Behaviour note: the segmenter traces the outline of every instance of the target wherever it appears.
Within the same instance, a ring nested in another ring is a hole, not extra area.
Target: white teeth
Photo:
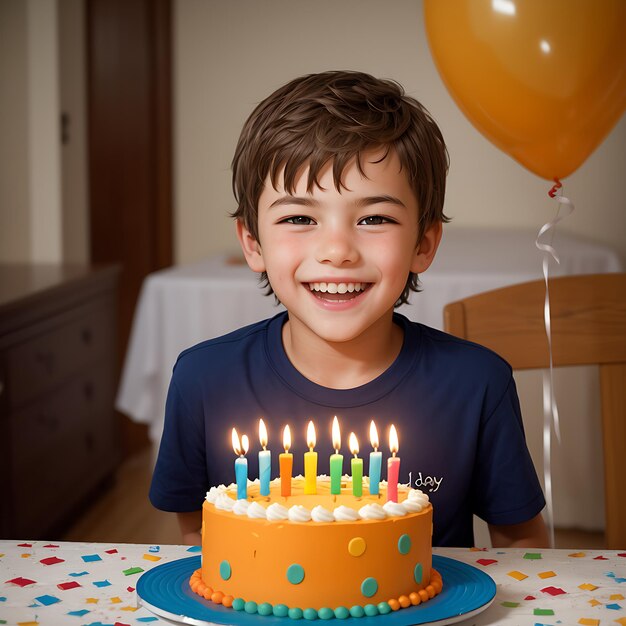
[[[311,291],[315,291],[323,293],[340,294],[350,293],[363,291],[366,289],[367,283],[334,283],[317,282],[308,284]]]

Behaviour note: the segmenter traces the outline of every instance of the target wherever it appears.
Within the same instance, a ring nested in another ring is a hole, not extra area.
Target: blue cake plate
[[[136,587],[139,604],[155,614],[176,622],[201,626],[209,624],[230,624],[238,626],[286,626],[292,620],[271,616],[261,616],[233,610],[203,599],[191,590],[188,583],[193,572],[201,566],[201,556],[197,555],[161,564],[144,573],[139,579]],[[421,605],[404,609],[379,617],[346,618],[335,623],[344,625],[379,626],[384,621],[384,625],[403,626],[422,624],[448,625],[470,618],[486,609],[492,602],[496,592],[496,585],[489,575],[471,565],[449,558],[433,554],[432,560],[433,566],[441,575],[444,583],[442,592],[436,597]],[[303,625],[307,620],[302,619],[298,622]]]

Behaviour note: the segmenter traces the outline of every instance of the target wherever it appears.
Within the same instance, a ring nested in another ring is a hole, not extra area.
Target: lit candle
[[[235,428],[232,428],[232,442],[235,453],[238,457],[235,461],[235,472],[237,488],[237,499],[247,499],[248,464],[245,455],[247,453],[249,445],[248,437],[243,435],[240,443],[239,437]]]
[[[332,440],[335,453],[330,456],[330,473],[331,481],[330,494],[337,495],[341,493],[341,479],[343,468],[343,455],[339,454],[339,450],[341,445],[340,436],[340,431],[337,418],[335,415],[332,425]]]
[[[304,464],[305,476],[304,495],[313,495],[317,493],[316,487],[317,465],[317,453],[313,450],[316,444],[316,435],[314,426],[312,421],[310,421],[307,428],[307,444],[310,450],[304,454]]]
[[[370,426],[370,438],[371,444],[374,449],[370,454],[369,461],[369,474],[370,494],[375,495],[379,495],[379,486],[381,474],[382,456],[382,452],[378,451],[379,441],[377,430],[374,422],[372,419]]]
[[[398,436],[394,424],[391,425],[389,440],[389,445],[392,457],[388,459],[387,478],[387,501],[398,502],[398,482],[400,463],[400,458],[396,454],[399,448]]]
[[[363,461],[363,459],[358,458],[359,446],[355,433],[350,433],[349,442],[350,451],[354,456],[351,460],[351,467],[353,490],[353,495],[358,497],[362,496]]]
[[[285,452],[279,455],[280,476],[281,484],[281,496],[291,496],[291,483],[293,463],[293,455],[289,451],[291,443],[290,427],[286,425],[283,432],[283,445]]]
[[[266,427],[262,418],[259,421],[259,436],[260,444],[263,449],[258,453],[260,488],[260,495],[265,496],[270,496],[271,463],[271,452],[266,449],[268,442],[268,436]]]

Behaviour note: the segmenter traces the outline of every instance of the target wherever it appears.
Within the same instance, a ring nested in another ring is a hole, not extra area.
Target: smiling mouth
[[[320,299],[328,301],[344,301],[351,300],[359,296],[370,287],[372,283],[354,282],[356,283],[342,283],[317,282],[313,283],[308,283],[308,287],[313,294]]]

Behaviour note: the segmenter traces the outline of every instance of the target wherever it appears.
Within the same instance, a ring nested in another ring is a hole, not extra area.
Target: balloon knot
[[[551,198],[554,198],[557,192],[562,186],[562,184],[558,178],[554,178],[555,183],[549,191],[548,194]]]

